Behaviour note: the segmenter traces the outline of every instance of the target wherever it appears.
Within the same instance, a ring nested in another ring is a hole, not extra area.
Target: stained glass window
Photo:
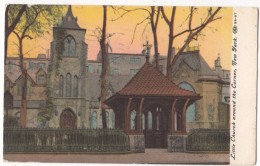
[[[71,97],[71,75],[68,73],[66,76],[66,97]]]
[[[96,129],[98,125],[98,123],[97,112],[95,111],[93,111],[91,115],[91,127],[92,129]]]
[[[75,41],[72,36],[69,36],[65,38],[64,41],[64,55],[67,56],[75,56],[76,45]]]
[[[63,83],[64,80],[62,75],[60,75],[59,86],[59,96],[62,97],[63,97],[63,87],[64,81]]]

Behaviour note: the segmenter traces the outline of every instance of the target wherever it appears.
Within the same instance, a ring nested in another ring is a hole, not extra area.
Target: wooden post
[[[182,133],[186,133],[186,114],[187,106],[190,100],[191,99],[187,99],[184,105],[182,113],[182,125],[181,130],[182,128]]]
[[[177,102],[178,99],[174,99],[172,103],[172,106],[170,111],[169,126],[169,133],[172,135],[174,133],[175,129],[175,106]]]
[[[140,102],[139,108],[137,114],[137,129],[138,133],[141,133],[142,131],[142,109],[144,101],[144,98],[142,98]]]
[[[130,107],[132,99],[133,98],[129,98],[128,101],[127,106],[125,110],[125,132],[127,132],[131,129],[129,127],[130,123],[130,116],[129,115]]]

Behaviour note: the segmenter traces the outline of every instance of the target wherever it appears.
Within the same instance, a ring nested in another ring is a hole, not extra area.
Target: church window
[[[63,90],[64,84],[64,80],[62,75],[60,75],[59,84],[59,96],[62,97],[63,97]]]
[[[45,67],[45,63],[38,63],[38,67],[44,69]]]
[[[74,76],[74,92],[73,90],[74,94],[74,97],[78,97],[78,77],[76,76]]]
[[[193,104],[192,104],[187,108],[186,115],[186,122],[193,122],[195,121],[196,111],[196,106],[194,102]],[[194,92],[195,92],[194,88],[190,84],[186,82],[183,82],[179,84],[179,86],[180,88]]]
[[[76,47],[76,43],[73,37],[71,36],[69,36],[65,38],[64,41],[64,56],[75,56]]]
[[[132,130],[136,130],[136,117],[137,119],[136,115],[136,111],[134,110],[132,110],[130,116],[131,116],[130,119],[131,117],[130,122],[130,129]]]
[[[111,113],[111,116],[112,128],[115,128],[115,114],[113,110]]]
[[[89,73],[94,73],[94,68],[92,64],[89,64],[88,69]]]
[[[209,121],[213,121],[214,117],[214,106],[211,104],[209,104],[208,107],[208,119]]]
[[[132,64],[139,65],[141,63],[141,59],[136,57],[130,57],[130,64]]]
[[[98,123],[97,112],[95,111],[93,111],[91,115],[91,127],[92,129],[96,129],[98,127]]]
[[[71,75],[68,73],[66,76],[66,97],[71,97]]]
[[[106,123],[108,129],[109,127],[109,113],[110,112],[106,111]]]
[[[38,77],[38,81],[37,79],[38,83],[38,84],[42,84],[40,85],[45,84],[46,80],[45,79],[45,75],[41,74],[43,75],[39,75]]]
[[[34,63],[33,62],[29,62],[29,69],[33,69],[34,67]]]
[[[152,122],[153,121],[152,117],[153,119],[152,114],[149,110],[148,115],[148,130],[152,130],[152,124],[153,126]]]
[[[106,97],[108,98],[112,96],[113,94],[111,89],[109,88],[107,91]]]
[[[113,57],[112,59],[112,63],[115,64],[119,64],[119,57]]]

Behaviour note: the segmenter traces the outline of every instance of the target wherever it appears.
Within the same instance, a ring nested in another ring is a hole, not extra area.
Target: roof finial
[[[72,12],[72,8],[70,4],[68,7],[68,8],[67,12],[66,17],[71,16],[73,18],[74,17]]]
[[[152,45],[148,43],[150,42],[148,41],[147,40],[146,44],[145,44],[142,46],[146,48],[146,63],[149,63],[150,54]]]

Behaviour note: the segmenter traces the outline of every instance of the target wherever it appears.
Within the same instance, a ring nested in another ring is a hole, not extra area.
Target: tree
[[[133,12],[139,11],[143,11],[147,13],[148,16],[136,24],[134,29],[133,36],[131,43],[133,43],[133,42],[135,35],[136,30],[138,26],[144,23],[146,23],[145,28],[144,26],[143,32],[144,32],[149,24],[150,24],[153,36],[154,48],[154,53],[155,65],[158,70],[159,70],[159,51],[158,46],[157,29],[160,17],[161,7],[157,6],[159,7],[152,6],[151,5],[150,10],[147,8],[140,8],[132,9],[130,10],[122,6],[122,7],[115,8],[117,7],[112,8],[116,11],[123,11],[123,13],[121,15],[119,12],[119,17],[116,18],[111,21],[115,21],[123,17],[127,14]]]
[[[216,17],[217,13],[221,10],[221,7],[219,7],[213,11],[213,7],[208,8],[208,12],[207,16],[203,19],[202,20],[200,25],[193,27],[194,14],[198,9],[195,7],[190,7],[189,16],[188,14],[187,21],[187,28],[184,30],[178,33],[174,33],[174,29],[176,24],[175,16],[176,16],[177,7],[172,7],[171,13],[170,17],[167,16],[165,12],[164,7],[161,7],[162,15],[167,25],[169,30],[168,43],[167,64],[167,76],[170,80],[171,79],[171,75],[173,62],[177,59],[177,58],[185,49],[189,44],[192,40],[197,40],[203,30],[211,23],[216,20],[221,19],[221,17]],[[174,41],[176,38],[185,34],[187,34],[186,38],[183,45],[180,48],[174,57],[172,57],[172,49]]]
[[[101,80],[101,104],[102,120],[102,124],[103,128],[107,128],[106,115],[105,106],[104,102],[106,99],[106,84],[107,66],[107,62],[108,58],[107,57],[106,40],[106,36],[107,20],[107,6],[104,5],[103,8],[103,25],[102,29],[101,40],[99,41],[102,57],[102,63]]]
[[[27,7],[27,5],[9,5],[6,7],[5,16],[5,50],[4,61],[6,64],[7,53],[8,45],[8,41],[9,35],[13,32],[20,20]]]
[[[57,17],[60,16],[61,12],[60,13],[61,7],[59,6],[55,6],[33,5],[35,6],[27,7],[21,16],[15,27],[12,31],[14,33],[18,40],[18,44],[17,44],[19,52],[19,65],[22,75],[21,73],[22,83],[22,91],[21,106],[20,123],[22,128],[26,127],[27,105],[27,78],[28,76],[26,67],[24,65],[23,61],[25,53],[24,50],[24,45],[23,45],[25,40],[30,39],[30,40],[43,35],[47,32],[49,26],[50,27],[55,22]],[[10,19],[15,11],[11,11],[16,9],[15,7],[9,6],[7,14],[7,16],[10,12]]]

